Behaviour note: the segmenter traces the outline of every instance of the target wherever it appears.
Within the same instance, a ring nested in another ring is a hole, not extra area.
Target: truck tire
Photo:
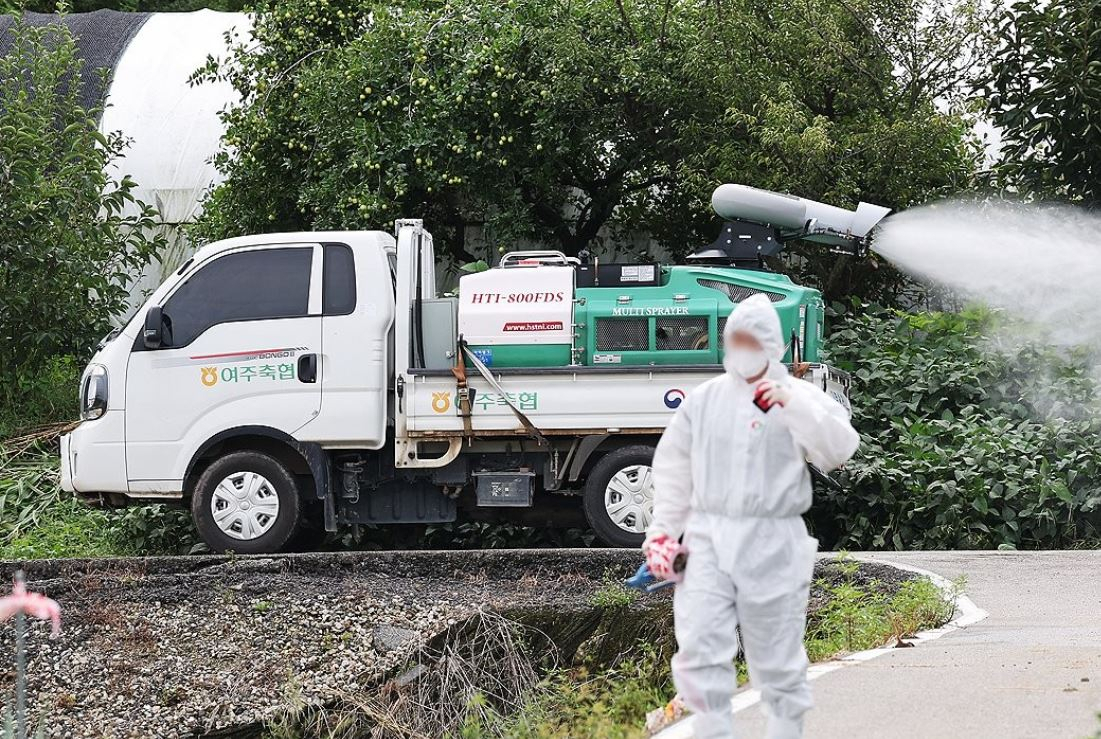
[[[653,500],[652,465],[654,446],[634,445],[612,450],[596,463],[588,475],[584,492],[584,510],[590,525],[602,541],[613,547],[640,547],[645,537],[645,532],[652,518]]]
[[[196,485],[191,502],[193,520],[202,539],[214,553],[231,552],[250,554],[281,552],[295,536],[301,524],[301,504],[298,486],[293,476],[284,465],[272,457],[258,452],[238,451],[217,459],[204,470]]]

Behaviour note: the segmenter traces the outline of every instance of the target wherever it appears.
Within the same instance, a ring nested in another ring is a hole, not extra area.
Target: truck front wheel
[[[599,538],[611,547],[640,547],[652,518],[653,499],[652,463],[654,448],[650,446],[636,445],[613,450],[594,465],[587,478],[584,494],[584,508],[587,519]]]
[[[298,486],[290,472],[277,459],[258,452],[242,451],[229,454],[213,462],[200,476],[193,494],[191,504],[193,519],[200,535],[212,552],[219,553],[227,551],[250,554],[271,553],[283,550],[299,530],[302,515]]]

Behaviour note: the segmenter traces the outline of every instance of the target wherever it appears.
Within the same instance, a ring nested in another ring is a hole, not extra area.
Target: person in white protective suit
[[[694,736],[698,739],[729,739],[736,736],[730,700],[736,688],[735,659],[739,626],[752,685],[760,690],[768,719],[768,739],[792,739],[802,736],[803,714],[813,705],[806,677],[808,662],[803,644],[806,609],[818,540],[809,536],[801,515],[811,506],[812,490],[807,461],[828,472],[852,457],[860,441],[844,408],[815,385],[791,378],[782,360],[785,349],[779,317],[766,296],[757,294],[737,305],[724,329],[725,373],[698,387],[682,402],[658,445],[653,462],[655,493],[654,515],[643,547],[652,573],[661,580],[682,578],[673,596],[677,651],[672,661],[673,678],[680,697],[695,715]],[[688,552],[683,575],[673,572],[676,554]],[[754,403],[755,394],[767,409],[767,413]]]

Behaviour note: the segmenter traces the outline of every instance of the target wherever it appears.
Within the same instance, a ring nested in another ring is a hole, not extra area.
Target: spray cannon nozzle
[[[724,261],[742,266],[763,266],[763,257],[778,254],[783,248],[785,242],[798,239],[824,244],[836,253],[860,256],[866,255],[870,232],[891,212],[889,208],[861,201],[853,211],[798,197],[737,184],[725,184],[717,187],[712,196],[712,206],[716,213],[727,220],[719,237],[713,244],[692,257],[696,261]]]

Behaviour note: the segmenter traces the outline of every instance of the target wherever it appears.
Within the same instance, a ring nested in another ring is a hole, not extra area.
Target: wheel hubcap
[[[253,540],[267,533],[277,520],[279,512],[279,498],[272,484],[260,474],[248,470],[227,475],[217,486],[211,500],[211,513],[216,524],[223,533],[232,538],[240,540]]]
[[[653,506],[653,490],[652,467],[644,465],[627,466],[615,474],[607,485],[605,493],[605,504],[607,513],[612,522],[624,531],[637,534],[644,533],[648,527],[652,518]]]

